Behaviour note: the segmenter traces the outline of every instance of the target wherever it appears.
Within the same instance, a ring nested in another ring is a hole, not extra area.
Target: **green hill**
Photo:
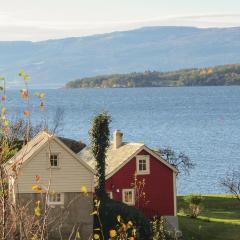
[[[203,210],[200,215],[197,219],[190,218],[188,215],[189,213],[189,209],[187,205],[184,201],[184,196],[178,196],[178,211],[179,222],[180,228],[183,234],[183,238],[187,240],[195,239],[196,240],[238,240],[240,231],[240,203],[230,195],[205,195],[203,201]]]
[[[126,74],[119,74],[105,75],[93,77],[79,79],[71,81],[66,84],[66,88],[113,88],[120,87],[124,88],[141,87],[159,87],[182,86],[212,86],[235,85],[240,85],[240,64],[234,64],[230,65],[226,65],[206,68],[195,68],[168,72],[148,71],[140,73],[135,72]]]

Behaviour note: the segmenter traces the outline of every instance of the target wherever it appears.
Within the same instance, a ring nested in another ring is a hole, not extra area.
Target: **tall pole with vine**
[[[109,125],[111,121],[110,116],[106,112],[102,112],[94,117],[92,121],[92,126],[89,132],[91,143],[91,150],[94,157],[96,161],[96,176],[98,181],[95,189],[98,200],[97,201],[99,204],[97,212],[96,217],[96,226],[101,229],[101,240],[107,239],[107,232],[105,228],[105,218],[106,220],[105,211],[105,195],[106,197],[105,188],[105,167],[106,153],[108,148],[110,144],[110,139],[109,141],[110,134]]]
[[[111,121],[111,117],[106,112],[102,112],[94,117],[92,121],[92,126],[89,132],[90,136],[91,144],[91,150],[94,157],[96,161],[96,174],[98,181],[97,187],[96,188],[96,192],[98,196],[102,196],[105,192],[105,165],[106,153],[108,148],[110,144],[110,139],[109,141],[110,134],[109,125]]]

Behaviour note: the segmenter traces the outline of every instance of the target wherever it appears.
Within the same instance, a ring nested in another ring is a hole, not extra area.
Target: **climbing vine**
[[[96,189],[96,193],[102,195],[105,191],[105,165],[106,153],[108,148],[110,144],[110,134],[109,125],[111,121],[111,119],[110,114],[109,116],[107,112],[102,112],[94,117],[92,121],[92,126],[89,132],[91,143],[91,150],[94,157],[96,161],[96,175],[98,179],[98,183]]]

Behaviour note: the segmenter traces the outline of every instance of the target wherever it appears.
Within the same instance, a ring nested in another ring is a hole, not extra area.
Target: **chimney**
[[[113,147],[114,149],[118,149],[122,144],[122,140],[123,134],[120,130],[116,130],[115,132],[114,130],[113,137]]]

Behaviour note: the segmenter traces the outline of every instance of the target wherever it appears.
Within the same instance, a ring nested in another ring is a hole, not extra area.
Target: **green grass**
[[[205,195],[203,202],[203,210],[198,219],[193,219],[188,216],[189,213],[187,204],[184,201],[183,196],[178,196],[178,211],[180,229],[183,231],[184,240],[193,240],[191,239],[200,240],[240,240],[240,202],[228,195]]]

